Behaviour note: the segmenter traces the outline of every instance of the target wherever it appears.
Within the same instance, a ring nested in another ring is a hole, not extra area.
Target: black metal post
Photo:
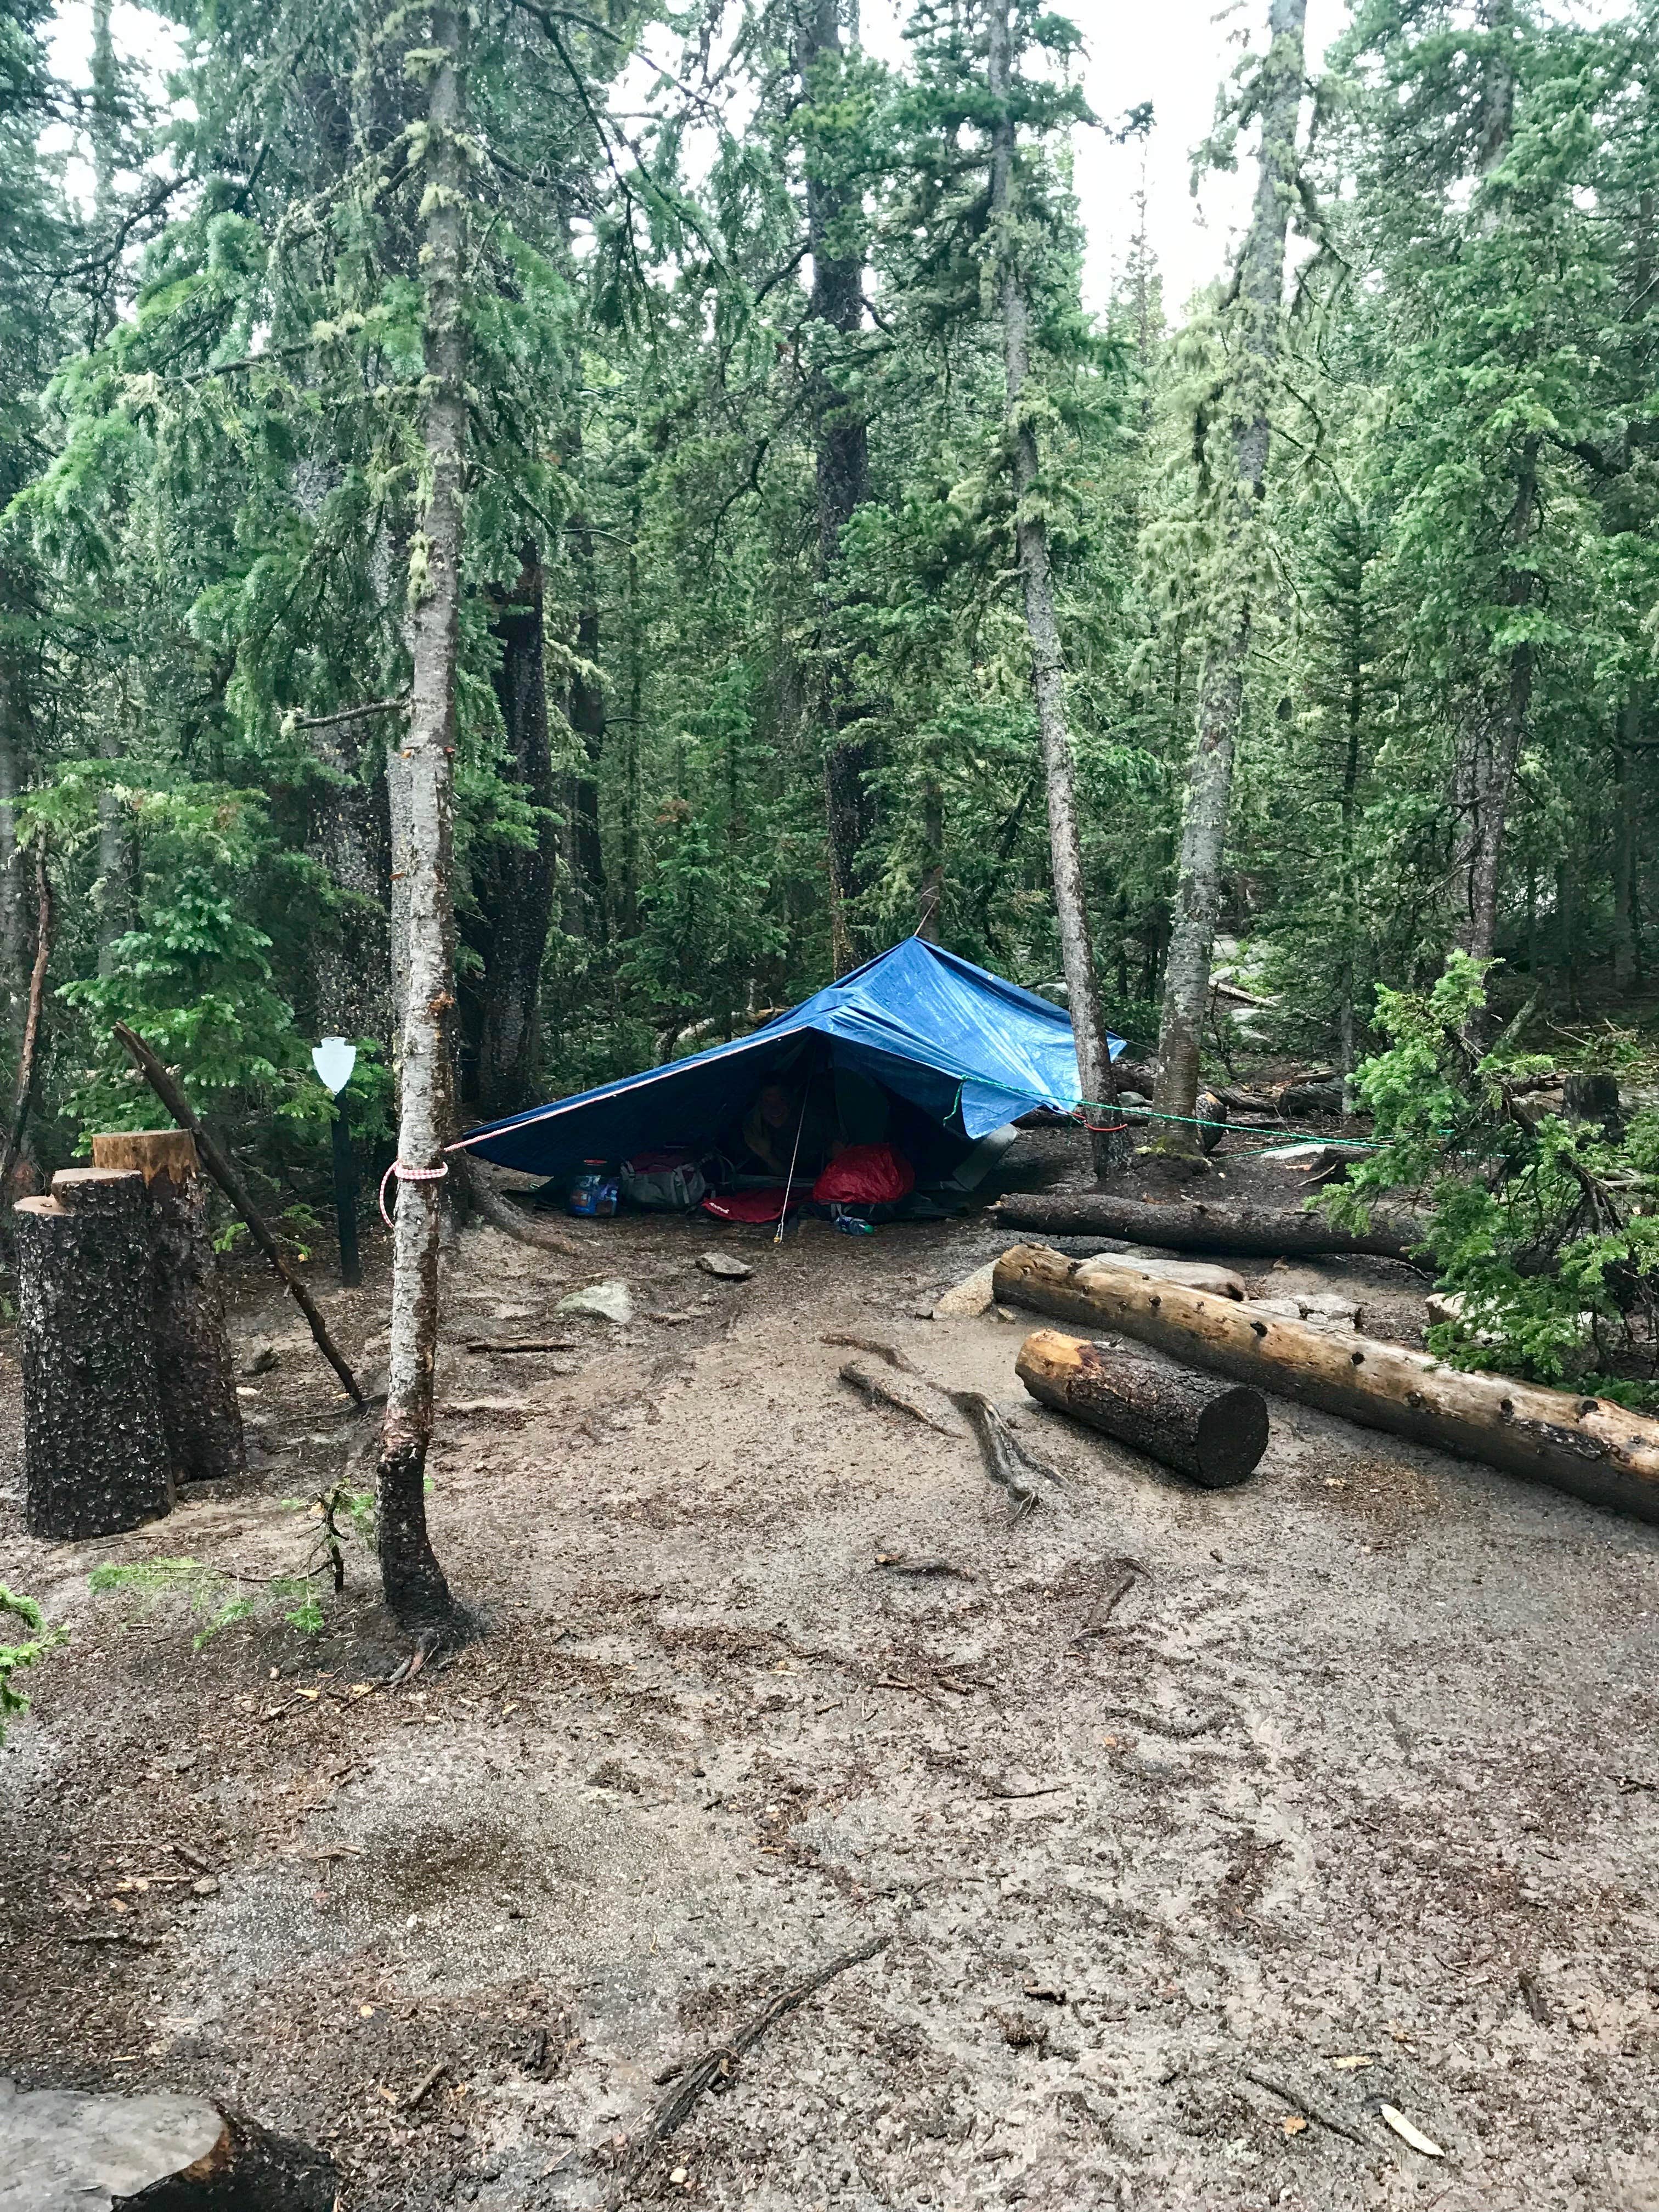
[[[342,1284],[346,1288],[358,1287],[362,1279],[358,1246],[356,1167],[343,1091],[336,1097],[337,1111],[332,1131],[332,1160]]]

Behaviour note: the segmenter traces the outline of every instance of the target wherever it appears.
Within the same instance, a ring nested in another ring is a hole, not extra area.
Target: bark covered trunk
[[[445,0],[433,8],[425,158],[428,177],[421,263],[424,288],[423,441],[429,477],[421,532],[426,567],[411,617],[412,680],[407,741],[401,765],[407,840],[407,988],[402,1024],[398,1170],[387,1402],[378,1474],[378,1545],[385,1599],[401,1626],[420,1633],[442,1632],[453,1620],[454,1603],[427,1534],[423,1471],[432,1430],[439,1310],[443,1147],[453,1129],[454,924],[453,881],[453,750],[463,539],[466,344],[461,293],[465,198],[461,57],[464,17]]]
[[[1124,1273],[1099,1282],[1107,1326],[1169,1354],[1358,1423],[1490,1465],[1588,1500],[1659,1522],[1659,1422],[1603,1400],[1550,1390],[1492,1374],[1466,1373],[1443,1365],[1429,1354],[1353,1333],[1334,1334],[1240,1303]]]
[[[22,789],[22,737],[14,672],[0,663],[0,993],[3,993],[8,1045],[14,1042],[21,1033],[28,981],[28,955],[25,894],[16,830],[16,805]]]
[[[467,939],[482,963],[482,975],[462,998],[473,1061],[475,1100],[486,1119],[510,1114],[530,1102],[538,1063],[539,987],[554,896],[556,833],[545,811],[532,848],[495,842],[475,873],[476,919],[468,925]],[[544,659],[542,574],[537,548],[527,544],[514,592],[497,602],[490,629],[502,655],[494,682],[507,738],[509,777],[526,800],[540,810],[551,810],[555,796],[548,729]]]
[[[1101,1011],[1085,889],[1071,735],[1047,528],[1038,488],[1040,460],[1035,422],[1024,394],[1030,372],[1030,307],[1020,260],[1012,194],[1016,128],[1013,112],[1008,0],[992,0],[988,20],[988,89],[997,113],[993,137],[990,192],[1004,356],[1006,430],[1011,447],[1016,503],[1016,535],[1046,791],[1056,919],[1085,1107],[1097,1173],[1102,1176],[1127,1158],[1130,1139],[1115,1107],[1116,1091]]]
[[[387,880],[389,874],[386,788],[378,775],[372,783],[364,781],[362,747],[380,717],[326,723],[312,733],[313,747],[330,777],[313,805],[313,840],[335,886],[353,899],[331,940],[319,945],[314,968],[319,1024],[324,1033],[375,1037],[389,1043],[394,1031]]]
[[[191,1134],[181,1130],[97,1134],[92,1139],[94,1167],[142,1175],[151,1229],[152,1327],[163,1422],[174,1475],[179,1481],[228,1479],[246,1472],[245,1443],[230,1347],[209,1225],[207,1187]]]
[[[1352,1237],[1316,1214],[1242,1204],[1151,1203],[1101,1194],[1012,1194],[999,1200],[994,1211],[998,1225],[1054,1235],[1105,1236],[1171,1249],[1283,1255],[1344,1252],[1404,1259],[1422,1243],[1426,1228],[1407,1217],[1390,1216],[1373,1209],[1370,1234]]]
[[[23,1393],[26,1521],[32,1534],[71,1540],[121,1532],[171,1510],[173,1494],[148,1299],[133,1295],[150,1268],[149,1224],[141,1175],[95,1169],[59,1171],[50,1196],[24,1199],[13,1210],[18,1261],[19,1336]]]
[[[607,733],[606,698],[597,673],[601,647],[600,620],[592,530],[580,515],[573,526],[573,546],[581,590],[575,644],[577,657],[586,666],[572,672],[566,714],[584,758],[566,781],[562,926],[568,934],[589,942],[602,941],[605,935],[606,887],[600,824],[599,775]]]
[[[874,758],[869,739],[848,733],[861,714],[848,659],[834,635],[842,531],[869,492],[867,427],[862,407],[842,386],[840,357],[860,331],[863,315],[864,257],[848,238],[860,215],[857,191],[838,175],[810,132],[805,141],[805,174],[808,237],[814,275],[808,310],[809,398],[813,422],[820,611],[813,678],[815,716],[823,732],[832,963],[838,975],[855,966],[864,952],[848,909],[862,888],[861,854],[874,826],[866,780]],[[839,0],[794,0],[794,58],[804,103],[811,108],[839,97],[842,51]]]
[[[1222,1382],[1173,1360],[1042,1330],[1026,1338],[1017,1358],[1016,1372],[1034,1397],[1214,1489],[1243,1482],[1255,1468],[1269,1440],[1267,1404],[1257,1389]]]
[[[1296,192],[1297,112],[1303,88],[1305,0],[1272,0],[1269,52],[1262,65],[1257,97],[1262,133],[1253,216],[1238,267],[1235,366],[1229,401],[1232,449],[1218,529],[1219,593],[1200,687],[1197,745],[1189,775],[1178,859],[1171,935],[1166,957],[1155,1107],[1167,1120],[1159,1142],[1168,1149],[1196,1153],[1196,1132],[1190,1127],[1199,1085],[1201,1037],[1213,940],[1220,910],[1222,872],[1252,622],[1253,543],[1269,446],[1268,391],[1279,350],[1287,227]]]

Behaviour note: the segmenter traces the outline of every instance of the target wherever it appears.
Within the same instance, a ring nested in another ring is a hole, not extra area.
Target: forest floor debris
[[[70,1628],[0,1760],[0,2066],[23,2084],[206,2095],[339,2158],[343,2212],[538,2212],[605,2204],[616,2151],[650,2124],[675,2053],[716,2051],[821,1963],[886,1936],[884,1950],[776,2023],[726,2094],[702,2098],[636,2189],[728,2212],[1133,2206],[1182,2212],[1289,2203],[1340,2212],[1435,2203],[1437,2212],[1633,2212],[1659,2200],[1652,1638],[1659,1611],[1659,1530],[1281,1401],[1255,1480],[1209,1493],[1035,1407],[1013,1425],[1068,1480],[1014,1527],[971,1442],[861,1407],[838,1379],[840,1334],[890,1344],[938,1384],[1012,1408],[1021,1323],[913,1318],[1009,1240],[975,1218],[848,1240],[805,1223],[741,1241],[755,1280],[739,1302],[698,1272],[702,1223],[626,1219],[591,1231],[590,1264],[634,1285],[633,1322],[572,1322],[571,1371],[467,1351],[509,1300],[515,1340],[547,1331],[570,1273],[487,1228],[464,1233],[450,1257],[441,1389],[477,1394],[441,1417],[428,1504],[440,1556],[487,1632],[408,1674],[362,1554],[315,1638],[269,1620],[228,1627],[195,1654],[181,1600],[87,1590],[96,1564],[190,1555],[246,1575],[282,1571],[308,1540],[289,1502],[325,1490],[361,1436],[310,1348],[250,1382],[255,1468],[131,1537],[52,1547],[22,1535],[16,1474],[0,1474],[3,1574]],[[1401,1266],[1344,1256],[1278,1269],[1234,1259],[1253,1291],[1353,1298],[1378,1334],[1419,1340],[1424,1285]],[[384,1322],[384,1241],[374,1232],[362,1291],[317,1293],[353,1358]],[[239,1345],[281,1340],[289,1324],[272,1286],[240,1277]],[[1077,1140],[1063,1130],[1021,1139],[1032,1172],[1079,1179]],[[1376,2117],[1385,2101],[1449,2156],[1430,2160]],[[1289,1176],[1256,1166],[1252,1195],[1273,1204]],[[199,1863],[218,1890],[153,1879]]]

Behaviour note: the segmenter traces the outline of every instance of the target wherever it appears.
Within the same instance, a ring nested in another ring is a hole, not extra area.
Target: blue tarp
[[[1079,1087],[1070,1018],[1064,1011],[931,943],[912,937],[745,1037],[469,1132],[464,1144],[497,1165],[550,1176],[568,1172],[590,1158],[617,1161],[668,1146],[710,1146],[741,1117],[762,1085],[830,1066],[870,1076],[951,1132],[972,1140],[1042,1103],[1068,1111],[1079,1103]],[[1124,1048],[1113,1037],[1113,1057]]]

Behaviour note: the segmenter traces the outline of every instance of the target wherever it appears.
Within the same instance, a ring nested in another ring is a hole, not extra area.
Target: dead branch
[[[889,1404],[945,1436],[958,1442],[963,1438],[963,1428],[946,1395],[917,1375],[908,1382],[858,1361],[847,1361],[839,1370],[840,1378],[862,1392],[869,1401]]]
[[[890,1938],[884,1934],[857,1948],[836,1955],[815,1972],[777,1994],[725,2044],[714,2047],[682,2070],[644,2128],[633,2139],[621,2162],[631,2168],[683,2124],[706,2093],[726,2087],[736,2077],[740,2059],[758,2044],[771,2027],[848,1968],[872,1959],[885,1947]]]
[[[276,1240],[231,1161],[200,1120],[176,1082],[149,1045],[127,1025],[117,1021],[113,1031],[176,1123],[193,1135],[202,1163],[245,1221],[257,1243],[305,1316],[318,1346],[360,1409],[367,1405],[366,1398],[305,1285],[292,1273]]]
[[[1148,1577],[1148,1569],[1126,1557],[1109,1561],[1103,1573],[1101,1589],[1087,1618],[1067,1645],[1068,1650],[1076,1649],[1091,1636],[1105,1633],[1117,1605],[1139,1579]],[[1106,1583],[1115,1569],[1121,1575],[1107,1593]]]
[[[900,1372],[914,1376],[921,1372],[903,1352],[887,1341],[850,1332],[829,1332],[820,1340],[827,1345],[865,1351],[879,1357]]]
[[[1028,1450],[1018,1440],[994,1402],[981,1392],[949,1392],[951,1401],[966,1419],[973,1431],[991,1479],[1010,1492],[1011,1518],[1018,1521],[1039,1504],[1039,1492],[1026,1478],[1033,1474],[1064,1487],[1062,1479],[1049,1464]]]

